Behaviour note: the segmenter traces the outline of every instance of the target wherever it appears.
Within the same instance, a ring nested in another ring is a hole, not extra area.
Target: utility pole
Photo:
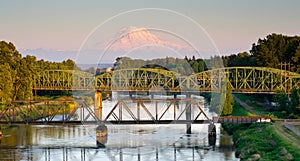
[[[283,62],[280,63],[280,81],[281,87],[284,87],[285,89],[285,93],[289,94],[288,95],[289,98],[290,96],[290,92],[291,88],[290,83],[291,79],[290,81],[289,74],[291,73],[289,73],[291,70],[291,64],[290,62],[286,63],[288,62],[281,63]],[[284,77],[284,81],[282,81],[282,77]],[[284,72],[284,74],[281,73],[283,70]],[[284,83],[284,86],[281,84]]]

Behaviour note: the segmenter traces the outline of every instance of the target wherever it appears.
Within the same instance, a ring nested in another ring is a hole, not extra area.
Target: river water
[[[108,136],[106,140],[105,148],[98,148],[96,142],[96,125],[85,125],[83,121],[83,125],[69,126],[30,125],[14,126],[3,130],[0,147],[0,161],[19,161],[23,160],[42,161],[91,161],[95,160],[106,161],[166,161],[210,160],[212,161],[221,160],[240,160],[235,157],[231,137],[221,130],[220,124],[216,124],[217,138],[215,146],[209,146],[207,134],[208,128],[208,124],[196,125],[192,125],[192,134],[186,135],[186,125],[176,125],[172,124],[166,125],[117,125],[107,124]],[[113,101],[104,102],[104,106],[112,108]]]

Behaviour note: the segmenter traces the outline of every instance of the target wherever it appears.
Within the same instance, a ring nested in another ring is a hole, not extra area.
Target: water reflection
[[[86,125],[83,121],[83,126],[52,126],[48,125],[22,126],[16,126],[3,131],[0,147],[0,160],[9,161],[31,160],[34,161],[89,161],[97,160],[106,161],[152,161],[195,160],[239,160],[234,157],[234,152],[230,148],[232,145],[231,138],[220,135],[220,124],[216,125],[217,140],[215,140],[216,146],[210,146],[208,136],[208,124],[198,125],[192,125],[191,129],[192,135],[186,135],[186,125],[176,125],[172,124],[166,125],[106,125],[108,128],[101,128],[96,125]],[[168,106],[169,102],[144,102],[150,112],[154,114],[156,110],[155,106],[159,106],[158,113],[161,114]],[[105,117],[117,102],[107,100],[103,102],[103,113]],[[174,116],[173,110],[168,110],[165,114],[163,119],[172,119]],[[128,105],[134,113],[137,113],[134,102],[129,102]],[[87,114],[86,109],[82,109],[77,115],[85,118]],[[183,111],[185,108],[185,103],[176,105],[178,111]],[[192,119],[199,113],[196,107],[192,107]],[[145,111],[141,110],[140,117],[146,120],[148,116]],[[122,119],[129,119],[132,117],[127,113],[123,112]],[[212,117],[207,108],[202,109],[211,117]],[[229,147],[227,150],[221,147]],[[200,98],[199,103],[203,99]],[[118,116],[118,111],[115,112]]]
[[[231,136],[223,135],[217,135],[216,147],[209,146],[208,138],[203,139],[201,132],[197,131],[197,126],[192,126],[194,133],[191,135],[185,135],[185,126],[173,126],[169,125],[163,126],[138,126],[134,125],[130,126],[116,126],[108,125],[108,132],[106,148],[97,148],[96,139],[96,130],[95,126],[18,126],[5,130],[1,140],[0,151],[0,158],[4,161],[18,161],[22,160],[43,161],[91,161],[95,160],[120,161],[125,161],[129,160],[138,161],[150,160],[161,161],[186,160],[239,160],[234,157],[232,146]],[[173,142],[173,137],[177,137],[177,141]],[[159,136],[164,132],[165,136]],[[218,130],[220,127],[217,125],[217,132]],[[170,138],[168,140],[162,140]]]
[[[78,148],[65,147],[57,148],[46,148],[26,147],[28,148],[16,149],[0,149],[1,154],[0,156],[2,161],[18,161],[22,160],[37,161],[89,161],[97,160],[106,161],[128,161],[126,160],[135,161],[146,161],[150,160],[157,161],[179,161],[183,160],[187,161],[204,160],[235,160],[233,155],[227,156],[222,155],[222,153],[218,151],[213,151],[200,148],[178,148],[174,147],[164,148],[156,148],[154,153],[142,154],[139,153],[139,148],[131,149],[132,151],[136,151],[136,155],[129,155],[123,152],[123,149],[108,149]]]

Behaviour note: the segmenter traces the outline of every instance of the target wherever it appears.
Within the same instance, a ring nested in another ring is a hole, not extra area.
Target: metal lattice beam
[[[200,91],[204,92],[219,91],[227,86],[227,81],[229,81],[234,93],[273,93],[277,90],[283,90],[290,94],[291,89],[300,87],[300,74],[272,68],[260,67],[230,67],[226,68],[213,69],[188,76],[183,76],[178,73],[162,69],[140,68],[124,69],[107,72],[101,75],[95,77],[95,76],[87,72],[67,70],[49,70],[38,73],[35,77],[34,90],[81,90],[120,91],[159,91],[163,90],[172,92],[181,91]]]
[[[181,99],[150,99],[156,107],[154,107],[147,103],[150,100],[146,99],[122,99],[117,102],[106,116],[103,122],[116,122],[123,123],[130,122],[138,124],[145,122],[154,124],[158,124],[167,122],[174,123],[186,123],[188,122],[192,123],[199,122],[205,122],[209,123],[211,121],[203,110],[199,101],[189,98]],[[189,107],[190,109],[192,105],[195,107],[193,111],[194,115],[190,120],[186,117],[183,117],[183,114],[187,113]],[[158,102],[167,104],[167,106],[162,108],[163,107],[158,107]],[[178,104],[185,104],[185,107],[181,109],[178,106]],[[163,111],[157,111],[158,108]],[[144,113],[143,117],[141,117],[143,111]],[[172,114],[167,116],[166,113]],[[127,115],[127,119],[123,117]]]
[[[0,110],[0,124],[47,124],[56,123],[60,124],[67,123],[72,123],[81,124],[84,119],[89,119],[84,117],[90,117],[94,119],[94,122],[99,122],[96,117],[94,113],[90,108],[84,101],[80,100],[73,101],[61,100],[20,100],[18,101],[14,101],[3,108],[5,109]],[[88,116],[83,116],[78,115],[75,113],[83,113],[83,109],[84,110],[88,111]],[[80,121],[73,121],[76,117]],[[68,104],[73,104],[72,107],[66,105]],[[60,117],[55,120],[53,119],[56,117]]]

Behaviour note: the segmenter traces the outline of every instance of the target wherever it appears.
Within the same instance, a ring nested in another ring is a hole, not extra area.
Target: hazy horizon
[[[257,42],[258,38],[263,38],[272,33],[282,34],[291,36],[300,35],[300,10],[298,9],[300,5],[300,1],[295,0],[285,1],[276,0],[254,1],[241,1],[237,0],[221,1],[191,1],[187,2],[181,1],[175,2],[170,0],[166,1],[141,1],[133,0],[124,2],[114,1],[89,1],[89,3],[81,1],[75,1],[69,2],[63,1],[53,1],[39,2],[32,0],[27,1],[1,1],[0,18],[4,20],[0,27],[0,40],[2,40],[14,43],[23,56],[27,54],[33,55],[40,59],[52,61],[60,61],[68,59],[74,60],[78,57],[78,53],[88,37],[100,24],[120,13],[136,9],[145,8],[160,8],[174,11],[184,15],[192,19],[200,25],[214,43],[221,55],[237,54],[244,51],[249,52],[252,44]],[[142,17],[135,16],[136,20],[129,22],[124,22],[120,19],[118,23],[108,23],[104,30],[108,37],[115,33],[123,26],[153,27],[146,22],[150,20],[156,23],[156,28],[170,30],[165,25],[170,24],[176,33],[181,34],[189,31],[190,35],[183,35],[183,38],[188,37],[188,40],[199,39],[199,33],[193,33],[183,21],[177,22],[177,19],[171,19],[165,24],[165,16],[157,15],[153,17]],[[134,23],[141,22],[141,26]],[[115,24],[122,24],[116,27]]]

